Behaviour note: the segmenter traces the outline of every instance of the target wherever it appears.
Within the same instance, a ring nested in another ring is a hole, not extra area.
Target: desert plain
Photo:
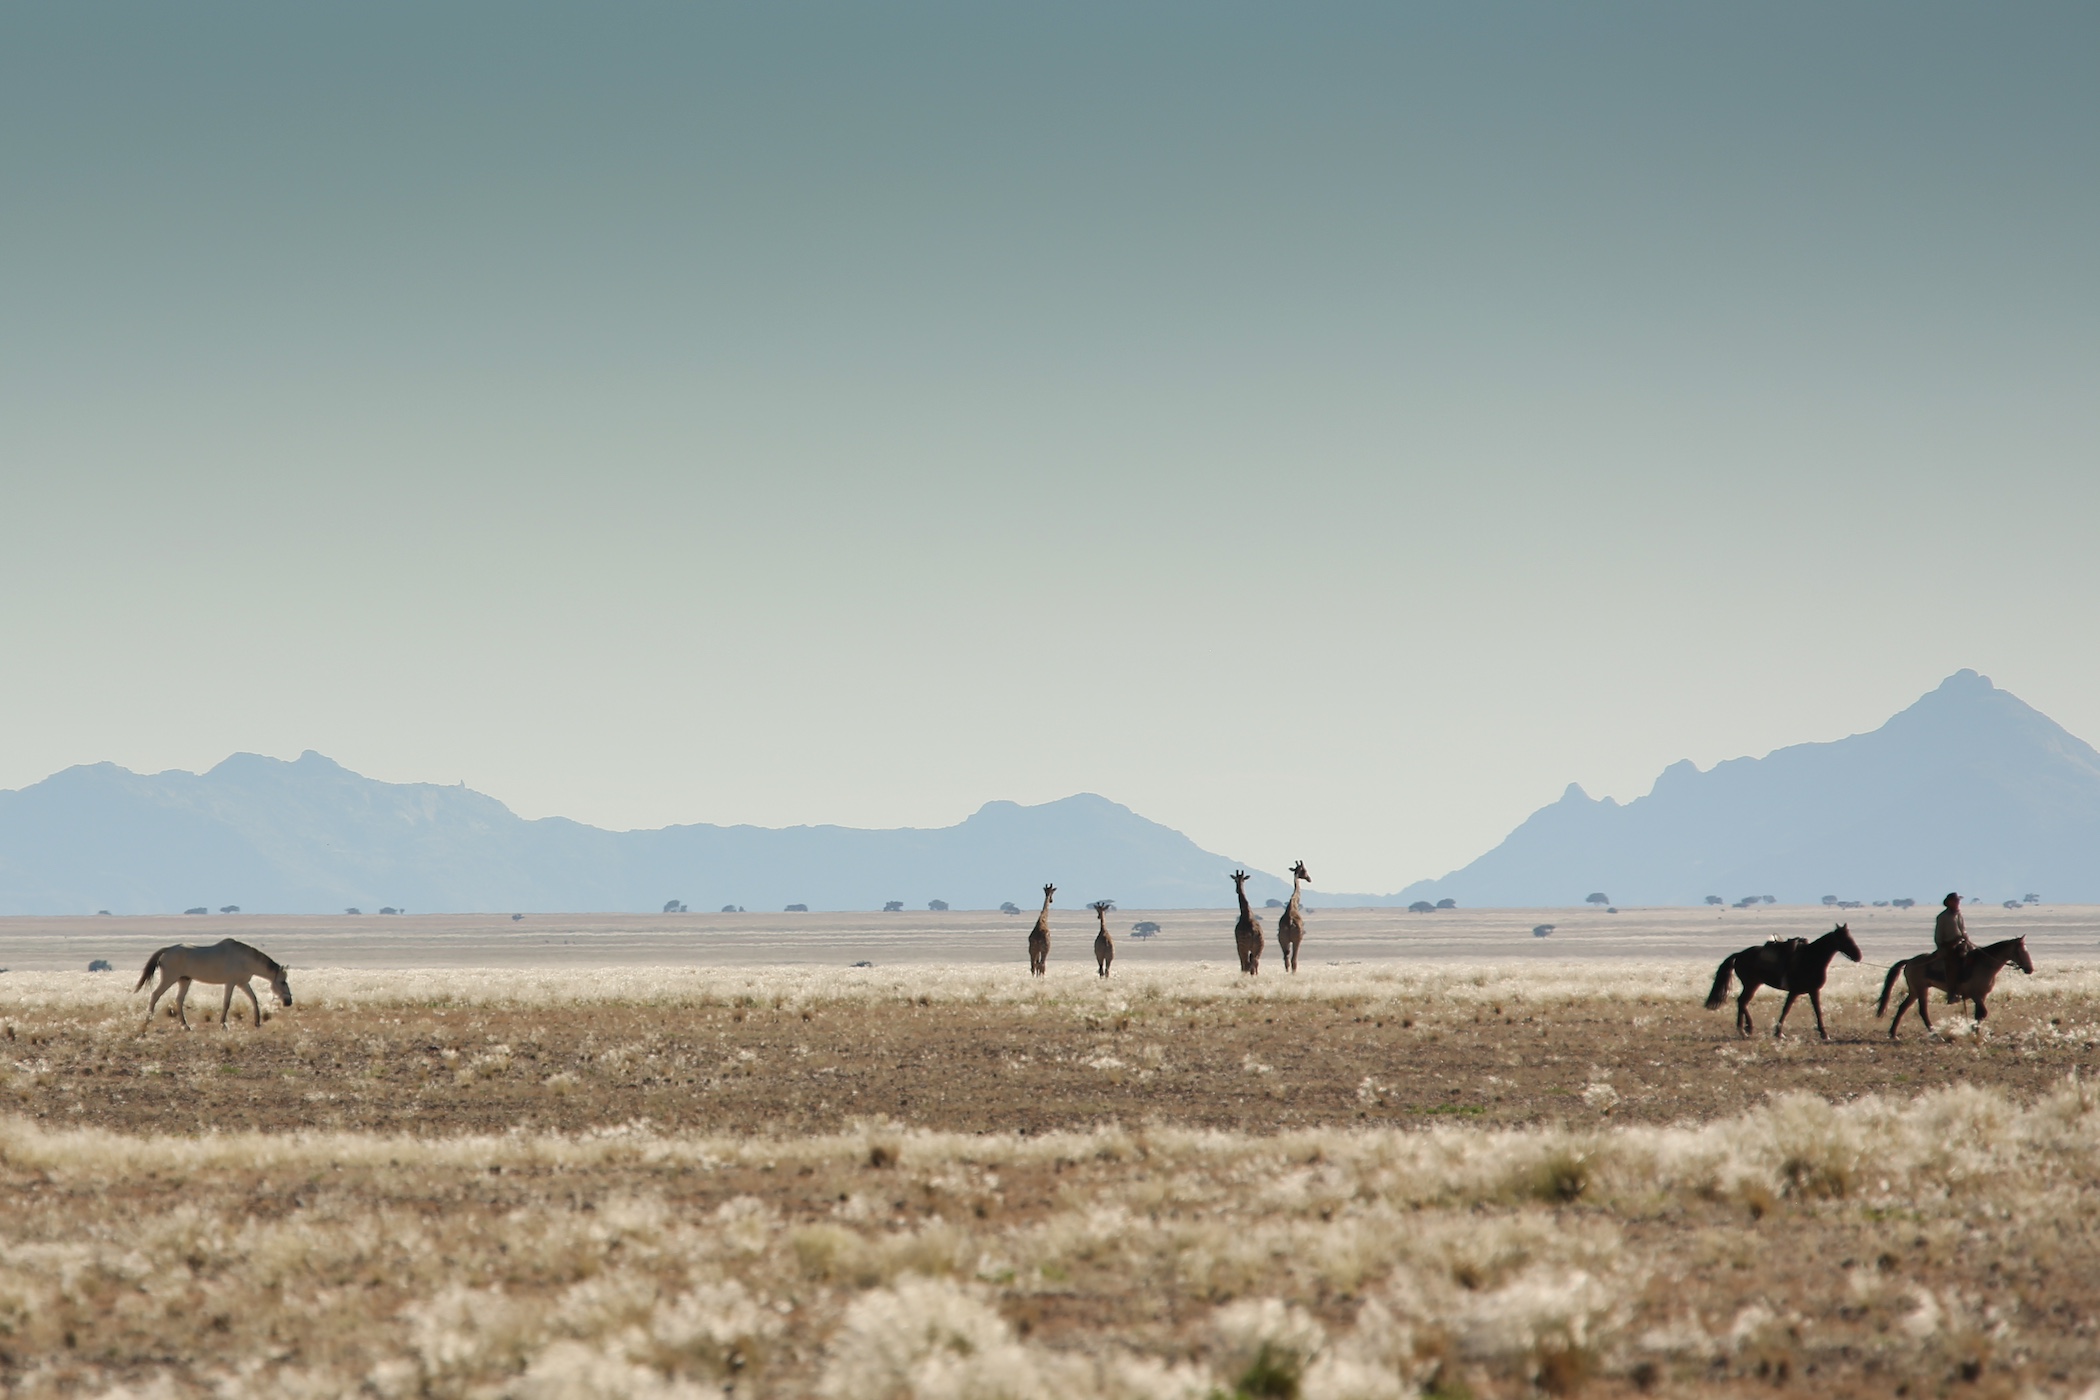
[[[1776,907],[1750,911],[1315,911],[1300,971],[1237,972],[1224,911],[1119,912],[1115,975],[1094,976],[1091,915],[1058,912],[1050,976],[1027,977],[1021,919],[982,914],[0,920],[0,1372],[12,1395],[703,1396],[2086,1395],[2099,1379],[2100,909],[1976,910],[1976,939],[2027,936],[2037,973],[2007,971],[1981,1025],[1948,1006],[1892,1043],[1872,1010],[1886,964],[1929,944],[1928,912]],[[1833,965],[1821,1041],[1804,1000],[1774,1041],[1775,994],[1759,994],[1753,1038],[1701,1005],[1721,955],[1769,936],[1819,932],[1847,918],[1866,960]],[[289,962],[296,1004],[220,1028],[216,991],[191,996],[189,1032],[130,989],[152,947],[234,934]]]

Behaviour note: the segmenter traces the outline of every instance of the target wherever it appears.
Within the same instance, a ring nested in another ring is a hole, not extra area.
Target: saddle
[[[1784,939],[1776,938],[1768,939],[1767,947],[1777,952],[1781,959],[1783,967],[1791,974],[1808,942],[1805,937],[1794,936]]]

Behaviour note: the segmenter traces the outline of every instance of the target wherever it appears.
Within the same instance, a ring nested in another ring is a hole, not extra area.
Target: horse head
[[[2020,967],[2023,973],[2031,975],[2034,969],[2031,957],[2025,946],[2024,935],[2012,941],[2010,952],[2010,960]]]
[[[271,989],[279,999],[282,1005],[288,1008],[293,1005],[293,999],[287,976],[288,969],[280,964],[273,964],[269,977]]]
[[[1848,924],[1841,923],[1834,928],[1831,934],[1827,936],[1835,945],[1835,950],[1855,962],[1861,961],[1862,953],[1850,932]]]

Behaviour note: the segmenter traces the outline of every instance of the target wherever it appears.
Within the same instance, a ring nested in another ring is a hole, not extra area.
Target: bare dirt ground
[[[1320,967],[1254,984],[1215,967],[1140,967],[1106,985],[1068,968],[1037,984],[1007,968],[462,974],[413,986],[382,973],[297,973],[298,1004],[255,1027],[140,1025],[129,977],[11,973],[0,994],[0,1329],[0,1383],[18,1395],[1039,1396],[2006,1395],[2073,1395],[2100,1378],[2100,1241],[2089,1205],[2100,1182],[2100,1098],[2086,1085],[2100,1042],[2100,973],[2057,965],[2009,978],[1983,1031],[1938,1009],[1946,1036],[1888,1040],[1871,1017],[1872,968],[1836,968],[1821,1043],[1802,1004],[1786,1041],[1734,1037],[1729,1013],[1700,1010],[1711,965],[1610,963]]]
[[[142,1033],[123,1013],[94,1020],[18,1011],[0,1032],[13,1059],[36,1066],[0,1090],[0,1108],[37,1119],[131,1131],[278,1130],[312,1126],[382,1132],[497,1132],[519,1125],[571,1132],[645,1119],[665,1130],[731,1133],[830,1133],[871,1118],[957,1132],[1029,1131],[1159,1123],[1261,1132],[1304,1126],[1423,1122],[1445,1117],[1498,1126],[1602,1121],[1584,1092],[1608,1083],[1613,1122],[1669,1122],[1735,1113],[1772,1093],[1796,1088],[1841,1101],[1868,1094],[1901,1095],[1960,1080],[2030,1099],[2072,1071],[2094,1069],[2097,1041],[2060,1034],[2096,1019],[2086,995],[2007,987],[1987,1036],[1941,1041],[1911,1023],[1895,1044],[1869,1016],[1873,988],[1861,977],[1825,1001],[1831,1041],[1818,1041],[1807,1001],[1797,1004],[1784,1043],[1765,1035],[1781,1000],[1768,990],[1751,1004],[1760,1034],[1739,1040],[1730,1007],[1707,1013],[1685,977],[1643,994],[1635,981],[1622,996],[1568,999],[1422,986],[1375,990],[1338,980],[1333,992],[1232,1004],[1170,996],[1126,998],[1081,982],[1042,1002],[981,1004],[969,998],[816,999],[776,1005],[756,995],[665,1000],[420,1006],[326,1000],[275,1013],[258,1036],[241,1001],[233,1031],[217,1026],[218,998],[193,997],[187,1034],[166,1013]],[[1965,1024],[1959,1008],[1939,1008],[1942,1025]],[[142,1012],[146,994],[116,1004]]]

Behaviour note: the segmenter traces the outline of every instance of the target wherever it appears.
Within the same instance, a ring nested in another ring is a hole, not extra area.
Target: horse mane
[[[240,940],[230,938],[226,941],[233,943],[237,947],[259,958],[266,966],[273,977],[282,976],[285,970],[282,964],[261,950]]]

